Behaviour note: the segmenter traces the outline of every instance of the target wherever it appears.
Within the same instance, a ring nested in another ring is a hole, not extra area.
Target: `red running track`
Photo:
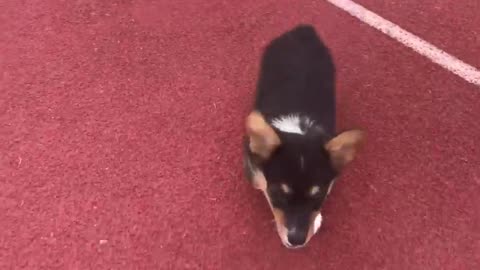
[[[480,269],[480,210],[479,89],[324,1],[247,0],[243,2],[211,1],[61,1],[0,1],[1,65],[0,122],[0,269],[386,269],[442,269],[463,270]],[[332,50],[338,67],[339,125],[343,127],[364,126],[369,133],[369,144],[337,184],[325,206],[323,227],[306,248],[294,251],[285,249],[276,234],[269,209],[261,194],[253,190],[242,177],[240,142],[244,118],[251,102],[261,50],[269,40],[300,22],[313,23]],[[456,36],[432,23],[444,50],[465,51],[466,63],[478,64],[478,43],[459,43]],[[466,15],[457,6],[455,11],[442,13],[444,22]],[[393,18],[401,27],[405,7]],[[431,21],[424,18],[419,23],[419,32]],[[422,15],[436,14],[427,10]]]

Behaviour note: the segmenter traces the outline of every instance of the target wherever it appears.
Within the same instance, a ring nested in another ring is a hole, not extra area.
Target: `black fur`
[[[275,129],[282,142],[269,159],[265,161],[261,161],[249,151],[247,144],[249,139],[245,139],[245,156],[254,164],[253,168],[259,168],[264,174],[267,180],[267,191],[273,206],[283,211],[285,215],[287,228],[294,227],[302,234],[307,234],[310,216],[314,211],[318,211],[325,199],[328,187],[338,173],[332,165],[329,155],[324,146],[335,134],[335,69],[333,60],[328,48],[323,44],[313,27],[308,25],[300,25],[295,28],[273,40],[266,48],[262,58],[254,109],[260,112],[269,123],[277,117],[293,114],[298,114],[314,121],[315,125],[304,135],[281,132]],[[285,183],[294,191],[290,194],[286,194],[280,190],[280,183]],[[315,185],[320,186],[320,192],[315,196],[309,196],[309,190]],[[252,170],[250,165],[250,170],[246,170],[247,177],[251,180]],[[300,156],[304,161],[303,169],[300,164]]]
[[[311,118],[321,125],[330,137],[335,131],[335,72],[334,63],[328,48],[324,45],[313,27],[308,25],[301,25],[271,41],[265,50],[261,64],[260,74],[257,86],[257,95],[254,107],[266,117],[267,121],[275,117],[295,112],[303,114]]]

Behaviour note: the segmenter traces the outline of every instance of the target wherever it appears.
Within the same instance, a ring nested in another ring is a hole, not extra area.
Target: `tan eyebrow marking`
[[[319,186],[313,186],[310,190],[310,195],[313,196],[317,194],[320,190]]]
[[[287,194],[291,193],[291,190],[289,186],[285,184],[281,184],[281,188],[283,192]]]

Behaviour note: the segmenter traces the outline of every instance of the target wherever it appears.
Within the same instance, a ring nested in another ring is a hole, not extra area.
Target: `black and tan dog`
[[[255,187],[264,193],[274,215],[279,236],[286,247],[293,248],[304,246],[319,228],[321,223],[320,209],[335,180],[345,165],[352,161],[364,140],[364,132],[360,130],[350,130],[335,134],[335,70],[334,63],[328,48],[323,44],[313,27],[308,25],[300,25],[275,39],[265,49],[261,63],[261,70],[257,87],[257,95],[253,110],[246,119],[245,156],[244,164],[247,177]]]

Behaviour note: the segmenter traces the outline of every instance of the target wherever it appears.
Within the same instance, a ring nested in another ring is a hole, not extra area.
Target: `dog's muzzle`
[[[278,232],[284,246],[291,249],[295,249],[304,247],[309,241],[318,231],[321,226],[322,222],[322,216],[319,212],[314,219],[312,223],[307,230],[298,230],[295,226],[288,229],[284,227],[283,228],[279,228]],[[277,224],[277,226],[283,226],[278,224]]]

